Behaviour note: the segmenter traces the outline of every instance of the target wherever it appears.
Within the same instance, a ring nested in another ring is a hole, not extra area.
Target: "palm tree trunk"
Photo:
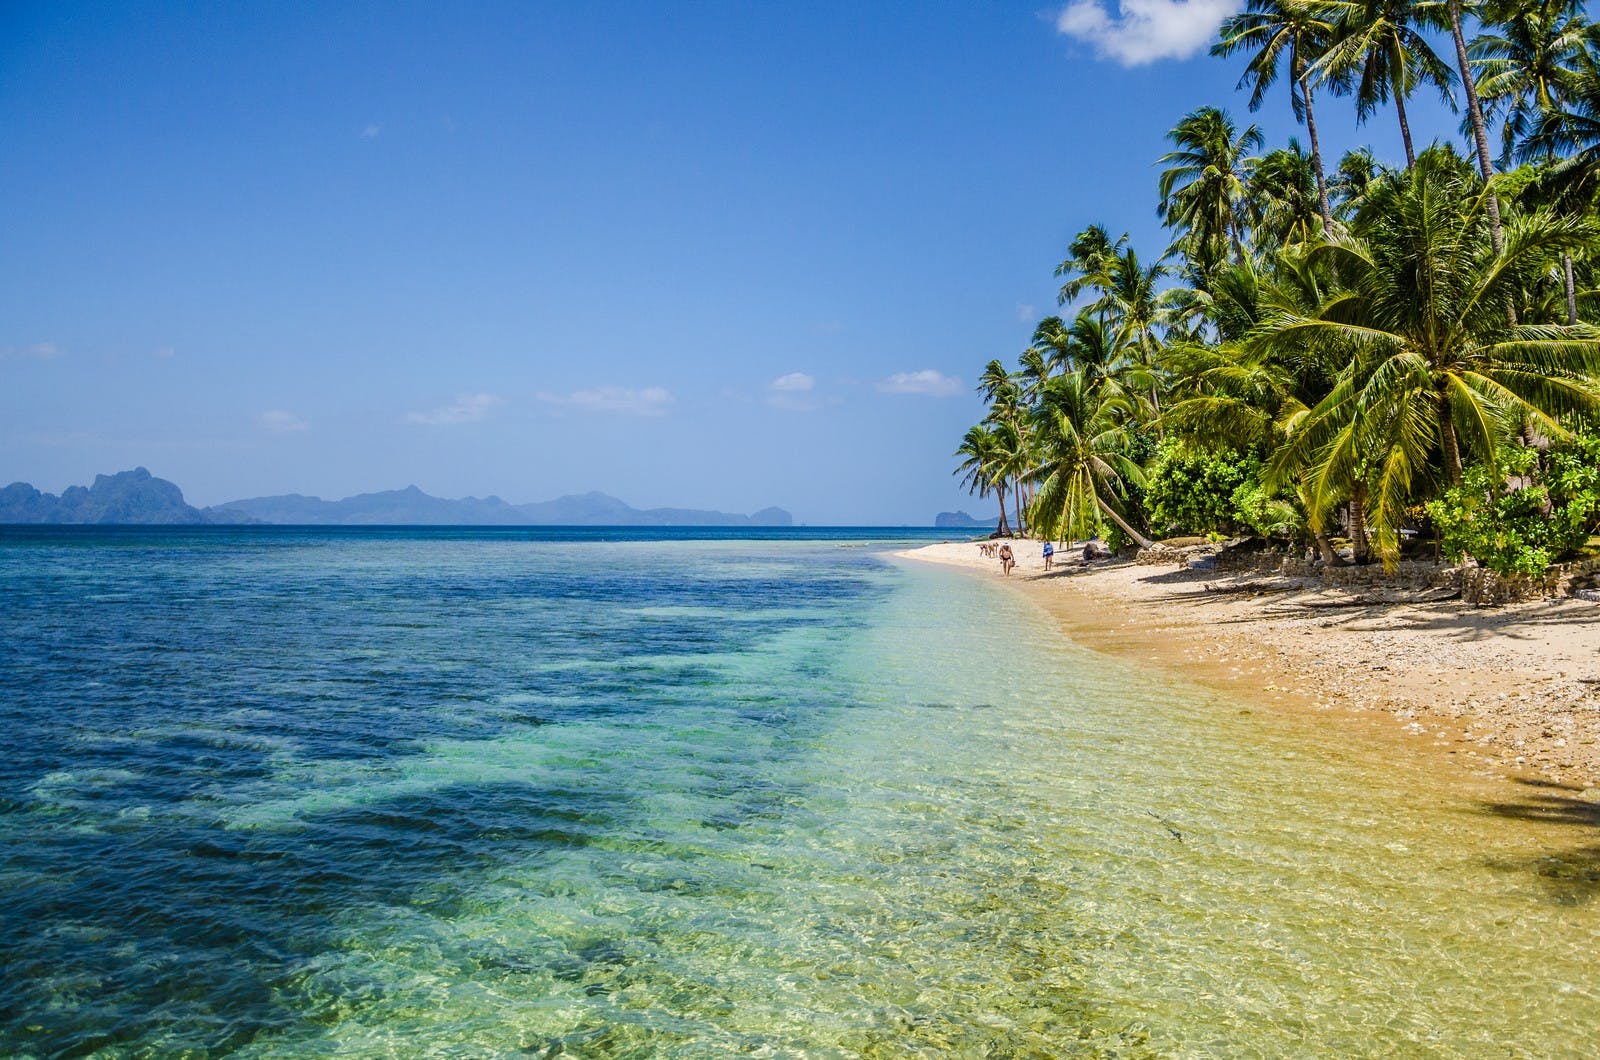
[[[1143,548],[1154,548],[1154,542],[1137,531],[1101,498],[1097,494],[1096,501],[1101,510],[1114,522],[1133,540]]]
[[[1487,185],[1492,179],[1493,169],[1484,118],[1471,72],[1469,59],[1461,24],[1460,0],[1449,0],[1447,5],[1459,70],[1463,83],[1481,176]],[[1499,201],[1497,195],[1490,191],[1487,203],[1494,249],[1498,255],[1503,250],[1504,238]],[[1515,321],[1513,308],[1513,326]]]
[[[1316,177],[1319,197],[1319,204],[1325,234],[1331,236],[1332,232],[1331,208],[1320,148],[1314,113],[1312,87],[1307,79],[1302,75],[1300,83],[1305,103],[1305,116],[1311,150],[1311,158]]]
[[[1487,188],[1492,178],[1493,172],[1485,121],[1473,78],[1461,23],[1460,0],[1449,0],[1447,8],[1450,19],[1453,39],[1473,133],[1480,172]],[[1503,251],[1504,237],[1500,205],[1497,195],[1489,189],[1487,203],[1493,246],[1497,255]],[[1513,298],[1507,296],[1508,321],[1514,328],[1518,323],[1516,308]]]
[[[1325,566],[1330,568],[1347,565],[1332,547],[1331,543],[1325,534],[1320,532],[1313,532],[1314,541]]]
[[[999,503],[999,521],[997,525],[996,533],[1007,537],[1011,534],[1007,516],[1004,485],[1003,481],[996,485],[996,493]]]
[[[1400,129],[1407,162],[1408,173],[1415,166],[1415,156],[1411,134],[1405,110],[1403,94],[1396,85],[1394,95]]]
[[[1014,502],[1016,510],[1016,521],[1017,533],[1022,536],[1027,535],[1022,513],[1023,512],[1022,497],[1023,487],[1020,481],[1014,484]]]
[[[1577,309],[1575,295],[1575,283],[1572,257],[1569,253],[1563,252],[1562,259],[1565,293],[1567,309],[1567,322],[1569,326],[1578,324]]]
[[[1366,565],[1370,560],[1370,545],[1366,526],[1365,499],[1366,491],[1364,486],[1359,484],[1353,489],[1349,504],[1349,526],[1352,545],[1352,559],[1358,565]]]
[[[1441,432],[1447,475],[1452,486],[1460,485],[1462,476],[1462,461],[1459,442],[1445,394],[1440,393],[1439,397]]]

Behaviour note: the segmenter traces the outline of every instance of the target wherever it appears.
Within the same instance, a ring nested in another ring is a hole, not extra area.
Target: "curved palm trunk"
[[[1096,501],[1101,510],[1114,522],[1133,540],[1143,548],[1153,548],[1155,543],[1137,531],[1101,498],[1097,494]]]
[[[1398,118],[1407,164],[1407,171],[1413,170],[1415,163],[1415,156],[1413,144],[1405,109],[1403,92],[1396,86],[1394,92],[1395,102]]]
[[[1004,483],[1000,482],[995,489],[999,502],[999,520],[996,533],[1006,536],[1012,536],[1007,516],[1005,490]]]
[[[1348,506],[1350,535],[1352,543],[1352,559],[1358,565],[1364,565],[1370,562],[1370,544],[1366,526],[1366,513],[1365,508],[1366,490],[1364,486],[1358,485],[1353,490]]]
[[[1444,451],[1446,470],[1452,487],[1460,485],[1462,476],[1462,460],[1458,439],[1446,396],[1441,392],[1439,397],[1442,443]]]
[[[1023,485],[1018,481],[1014,486],[1014,503],[1016,511],[1016,525],[1018,534],[1025,536],[1026,530],[1023,518]]]
[[[1325,534],[1320,532],[1313,532],[1313,539],[1323,562],[1326,567],[1334,567],[1346,565],[1344,561],[1333,548],[1331,543]]]
[[[1319,199],[1319,205],[1325,234],[1332,235],[1332,223],[1330,201],[1323,165],[1314,113],[1313,98],[1313,90],[1308,80],[1302,75],[1300,83],[1305,103],[1305,115],[1311,151],[1311,158],[1316,177]]]

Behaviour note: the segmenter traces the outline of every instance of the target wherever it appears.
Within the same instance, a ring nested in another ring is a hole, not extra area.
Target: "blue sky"
[[[990,510],[956,489],[950,453],[982,409],[970,388],[988,358],[1014,359],[1054,300],[1053,270],[1073,233],[1092,221],[1130,232],[1146,257],[1163,249],[1153,190],[1166,130],[1190,108],[1213,102],[1260,123],[1274,144],[1294,132],[1282,97],[1247,116],[1236,63],[1206,58],[1202,46],[1232,0],[1080,0],[1070,7],[1011,4],[0,4],[0,482],[24,479],[51,491],[138,463],[180,484],[195,504],[290,490],[332,497],[414,483],[439,496],[498,494],[516,503],[598,488],[636,504],[747,510],[778,503],[808,523],[927,523],[939,509]],[[1348,101],[1326,99],[1318,116],[1329,155],[1365,142],[1390,159],[1400,155],[1390,113],[1357,130]],[[1419,140],[1456,137],[1456,120],[1432,101],[1416,101],[1411,122]]]

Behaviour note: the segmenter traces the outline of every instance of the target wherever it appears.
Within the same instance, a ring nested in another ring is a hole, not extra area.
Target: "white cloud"
[[[779,376],[767,385],[765,396],[766,403],[774,408],[795,412],[811,412],[821,407],[822,403],[814,393],[817,383],[816,377],[804,372],[794,371]]]
[[[931,369],[893,374],[879,383],[878,387],[882,392],[933,397],[948,397],[964,392],[965,387],[959,379]]]
[[[1031,304],[1018,303],[1016,306],[1016,316],[1018,321],[1024,323],[1033,323],[1036,319],[1036,307]]]
[[[259,424],[264,428],[270,431],[282,433],[305,431],[309,429],[309,422],[296,414],[286,410],[276,409],[261,412],[257,418]]]
[[[369,140],[377,138],[380,134],[382,130],[382,125],[378,123],[367,123],[359,133],[359,137],[364,140]]]
[[[1207,46],[1215,36],[1222,20],[1243,8],[1242,0],[1111,0],[1117,13],[1108,12],[1105,0],[1073,0],[1056,17],[1057,32],[1091,44],[1100,57],[1109,58],[1125,66],[1138,66],[1164,59],[1183,59],[1193,56]]]
[[[794,371],[781,376],[774,380],[769,386],[772,391],[784,393],[799,393],[812,391],[816,386],[816,378],[804,372]]]
[[[151,356],[158,359],[169,359],[175,356],[175,348],[170,346],[165,346],[152,351]]]
[[[539,394],[540,400],[553,404],[571,407],[585,411],[634,415],[663,415],[675,400],[674,394],[662,387],[631,388],[612,386],[604,386],[579,390],[567,395]]]
[[[66,351],[53,342],[41,342],[22,347],[9,346],[0,348],[0,359],[10,358],[39,360],[44,361],[57,359],[65,355]]]
[[[408,423],[426,425],[445,425],[483,421],[495,407],[503,403],[503,399],[492,393],[459,394],[453,402],[432,410],[409,412],[405,418]]]

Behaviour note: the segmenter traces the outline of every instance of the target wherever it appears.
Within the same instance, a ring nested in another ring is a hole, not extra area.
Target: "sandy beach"
[[[1028,594],[1055,615],[1070,638],[1089,648],[1174,669],[1186,677],[1258,704],[1328,715],[1331,735],[1367,729],[1404,742],[1412,749],[1448,757],[1477,776],[1530,778],[1600,800],[1600,603],[1572,598],[1486,609],[1399,591],[1373,603],[1373,594],[1330,588],[1315,582],[1108,561],[1086,567],[1072,562],[1045,573],[1039,541],[1012,542],[1019,563],[1009,578],[1002,577],[998,560],[982,556],[974,542],[936,544],[900,553],[905,558],[968,568]]]

